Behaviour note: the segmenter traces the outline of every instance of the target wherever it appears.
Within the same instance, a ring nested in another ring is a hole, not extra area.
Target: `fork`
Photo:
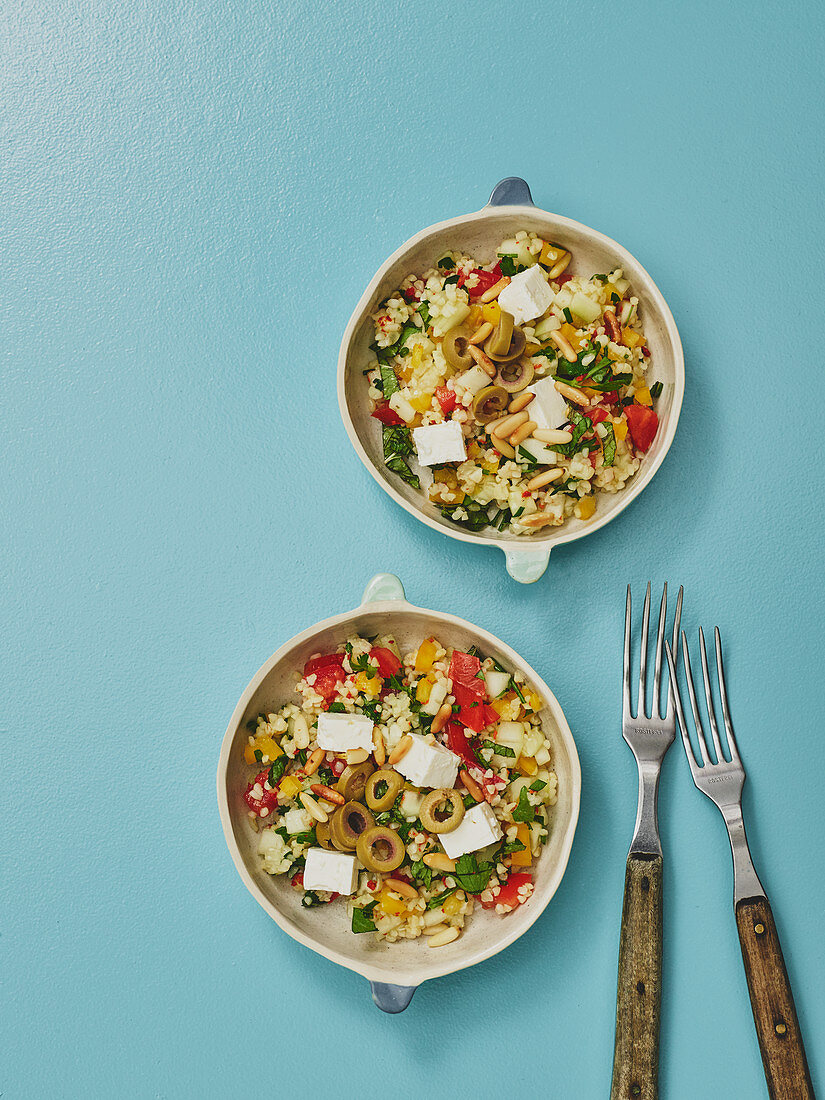
[[[729,760],[723,751],[714,705],[704,634],[699,630],[700,652],[708,719],[716,761],[712,758],[700,716],[685,633],[681,634],[684,668],[701,760],[695,756],[689,738],[672,649],[667,644],[667,657],[681,736],[694,783],[720,810],[728,831],[734,866],[734,911],[758,1041],[771,1100],[804,1100],[815,1097],[787,972],[771,908],[754,867],[747,841],[741,805],[745,775],[731,723],[722,657],[720,632],[715,628],[715,650],[719,692]]]
[[[658,828],[658,786],[663,758],[676,737],[670,687],[664,713],[661,708],[661,680],[667,611],[667,584],[663,590],[658,623],[651,715],[646,717],[647,651],[649,627],[651,587],[648,583],[644,602],[637,709],[635,718],[631,709],[631,590],[627,590],[624,644],[622,734],[636,758],[639,776],[639,793],[635,829],[627,860],[619,951],[616,1022],[611,1100],[654,1100],[658,1093],[658,1063],[662,960],[662,888],[663,860]],[[679,588],[673,631],[674,645],[678,636],[683,593]]]

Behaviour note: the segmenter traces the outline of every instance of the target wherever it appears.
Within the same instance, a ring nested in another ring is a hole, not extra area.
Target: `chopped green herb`
[[[376,925],[372,919],[372,915],[378,901],[374,901],[361,908],[354,907],[352,917],[352,929],[353,933],[364,933],[376,930]]]
[[[364,653],[349,661],[354,672],[364,672],[370,680],[377,675],[377,670],[375,666],[371,664],[368,654]]]
[[[453,270],[456,266],[454,262],[448,255],[437,261],[437,266],[443,270]]]
[[[564,317],[568,323],[572,324],[572,316],[569,308],[565,307],[563,310]]]
[[[407,483],[416,488],[420,488],[419,479],[411,470],[404,456],[411,454],[413,449],[410,430],[406,427],[383,425],[383,445],[386,467],[397,474]]]
[[[288,761],[288,757],[282,753],[270,766],[268,779],[270,786],[274,787],[283,775],[286,769]]]
[[[514,840],[505,843],[502,848],[500,854],[500,858],[515,852],[525,850],[526,847],[524,843],[518,840]]]
[[[453,887],[428,900],[427,905],[427,909],[432,909],[439,908],[443,902],[445,900],[456,892],[457,887]]]
[[[394,369],[391,365],[382,363],[379,367],[380,371],[384,396],[388,398],[400,388]]]
[[[656,400],[661,394],[663,390],[663,383],[660,381],[656,381],[650,389],[651,397]]]
[[[543,789],[547,786],[546,782],[539,780],[535,780],[530,786],[530,790],[537,792]]]
[[[483,746],[488,747],[497,755],[502,757],[515,759],[515,751],[510,747],[491,740],[486,740],[482,742]]]
[[[382,706],[379,700],[372,700],[364,703],[361,708],[362,713],[369,718],[375,723],[380,721],[382,713]]]
[[[429,889],[431,885],[433,872],[422,860],[412,862],[410,868],[410,872],[412,876],[416,881],[421,882],[425,889]]]
[[[609,467],[613,465],[615,459],[616,449],[616,439],[612,423],[604,423],[607,433],[602,439],[603,447],[603,463],[605,467]]]
[[[513,820],[517,822],[530,823],[534,821],[535,817],[535,809],[529,801],[526,788],[522,787],[519,797],[519,802],[513,812]]]
[[[524,270],[524,265],[516,263],[513,256],[507,255],[502,255],[500,259],[499,264],[502,275],[510,277]]]
[[[339,701],[335,701],[328,706],[328,711],[334,713],[345,713],[345,708],[343,703]]]
[[[297,843],[311,845],[315,845],[317,840],[316,835],[315,828],[313,828],[308,831],[296,834],[293,838]]]
[[[456,863],[456,868],[453,875],[460,887],[469,893],[475,894],[479,893],[485,889],[493,871],[493,863],[483,861],[479,863],[475,853],[468,853],[460,857]]]
[[[459,277],[457,273],[448,277],[444,281],[443,286],[445,287],[449,285],[458,283]]]
[[[308,891],[304,893],[301,901],[302,907],[309,908],[317,907],[326,903],[314,892]]]
[[[593,280],[599,281],[603,283],[607,282],[609,278],[609,274],[595,274],[590,278]]]

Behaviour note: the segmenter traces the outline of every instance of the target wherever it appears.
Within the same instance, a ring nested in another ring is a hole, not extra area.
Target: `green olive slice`
[[[332,846],[330,836],[330,822],[318,822],[316,825],[316,836],[319,846],[329,850]]]
[[[467,369],[473,365],[474,360],[469,350],[468,340],[471,335],[470,331],[464,326],[460,326],[449,331],[444,337],[441,345],[443,353],[448,363],[457,369],[463,370]]]
[[[488,341],[491,350],[497,355],[506,355],[509,350],[512,338],[514,325],[514,316],[509,312],[502,310],[499,319],[497,327],[495,331]]]
[[[520,360],[499,364],[494,385],[504,390],[509,394],[520,392],[526,388],[532,381],[535,373],[532,363],[526,359],[518,359]]]
[[[358,858],[367,869],[378,872],[389,872],[399,867],[404,860],[406,852],[405,847],[398,833],[388,827],[380,826],[373,826],[362,833],[358,839],[356,849]]]
[[[372,773],[367,779],[364,793],[367,806],[377,812],[382,812],[391,808],[404,785],[404,779],[399,773],[389,769],[382,769]]]
[[[330,821],[330,834],[334,844],[341,849],[350,851],[355,849],[358,838],[367,829],[374,825],[374,818],[371,812],[360,803],[352,801],[346,803],[337,810]]]
[[[484,345],[484,350],[490,358],[497,362],[506,362],[518,358],[523,352],[526,346],[526,338],[523,332],[519,327],[513,329],[510,345],[505,353],[494,353],[491,349],[492,342],[495,338],[496,333],[493,333],[487,340]]]
[[[463,819],[465,812],[463,799],[459,791],[455,789],[435,789],[426,795],[420,804],[419,817],[423,828],[429,832],[437,834],[449,833],[456,829]],[[441,807],[446,803],[448,808],[445,813]]]
[[[362,801],[367,779],[374,769],[370,761],[354,765],[348,765],[341,774],[336,786],[337,791],[348,801]]]
[[[510,397],[507,391],[502,386],[492,385],[483,388],[474,397],[472,407],[473,415],[478,423],[485,424],[500,417],[507,407]]]

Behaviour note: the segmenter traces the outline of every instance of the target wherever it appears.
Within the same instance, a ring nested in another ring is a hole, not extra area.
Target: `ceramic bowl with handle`
[[[680,338],[670,310],[650,275],[630,253],[599,231],[534,206],[527,182],[512,176],[496,185],[487,205],[481,210],[439,223],[419,232],[391,255],[375,274],[350,318],[341,344],[338,366],[338,399],[343,420],[354,449],[377,482],[398,504],[432,528],[464,542],[497,546],[504,552],[508,573],[519,582],[534,582],[545,572],[552,547],[579,539],[603,527],[639,495],[659,468],[674,438],[684,390],[684,360]],[[453,250],[476,257],[482,263],[491,262],[501,241],[521,230],[531,231],[568,249],[573,255],[571,270],[578,275],[605,272],[621,267],[639,301],[639,310],[651,356],[650,381],[662,381],[663,391],[655,406],[660,420],[658,432],[636,475],[618,494],[599,493],[597,514],[589,520],[568,519],[565,525],[528,536],[499,532],[491,528],[473,533],[444,517],[422,492],[406,484],[383,464],[381,424],[371,417],[364,370],[374,358],[368,346],[375,341],[371,315],[410,273],[427,271],[447,251]]]
[[[581,783],[580,766],[573,738],[558,701],[536,672],[503,641],[455,616],[419,608],[408,603],[400,580],[391,574],[380,574],[369,583],[359,607],[321,622],[288,641],[259,669],[241,696],[230,721],[222,744],[217,777],[218,801],[225,837],[237,870],[251,895],[289,936],[330,960],[358,973],[370,982],[374,1001],[385,1012],[398,1012],[407,1007],[416,988],[424,981],[460,970],[493,956],[521,936],[538,918],[556,891],[568,861],[578,817]],[[368,934],[353,935],[342,904],[306,909],[286,876],[271,876],[263,870],[257,851],[258,836],[251,824],[243,797],[251,773],[244,761],[248,721],[278,708],[294,697],[296,674],[312,654],[333,650],[355,632],[368,636],[392,632],[404,653],[415,647],[425,638],[434,634],[444,645],[468,649],[472,644],[513,671],[520,671],[545,702],[541,715],[545,735],[550,739],[559,786],[558,801],[551,815],[550,835],[534,865],[534,892],[528,901],[504,918],[476,907],[459,939],[448,945],[431,950],[423,939],[385,943]]]

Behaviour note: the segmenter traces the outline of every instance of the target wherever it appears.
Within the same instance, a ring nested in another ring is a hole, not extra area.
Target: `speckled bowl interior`
[[[342,342],[339,360],[339,401],[344,422],[356,450],[378,483],[400,504],[430,526],[463,541],[496,544],[507,553],[509,571],[520,580],[535,580],[543,571],[552,546],[585,536],[607,523],[639,495],[659,467],[673,439],[681,406],[684,383],[684,359],[674,319],[651,277],[632,255],[608,237],[579,223],[528,205],[488,206],[477,212],[432,226],[404,243],[377,272],[352,315]],[[371,316],[407,275],[428,270],[449,249],[475,256],[483,264],[494,260],[496,247],[507,237],[521,230],[533,231],[564,246],[574,254],[571,269],[576,274],[606,272],[621,266],[637,297],[647,342],[652,354],[650,380],[663,382],[663,393],[656,404],[661,426],[637,476],[618,494],[599,494],[596,517],[588,521],[570,520],[564,525],[531,537],[491,531],[472,533],[447,519],[420,493],[387,470],[383,463],[381,426],[370,414],[364,370],[373,358],[368,346],[375,340]],[[532,557],[534,567],[525,569],[525,551]]]
[[[218,777],[218,796],[227,842],[239,872],[251,894],[289,935],[324,956],[359,973],[371,981],[416,986],[424,980],[472,965],[494,954],[520,936],[542,912],[558,886],[569,855],[578,814],[580,790],[580,768],[574,742],[560,706],[540,677],[503,642],[459,619],[393,600],[364,605],[349,613],[324,622],[286,643],[257,673],[242,696],[230,722],[223,745]],[[262,871],[256,851],[257,835],[250,823],[243,797],[251,772],[243,760],[247,721],[295,698],[296,674],[311,654],[332,649],[356,631],[364,634],[393,633],[404,652],[414,647],[427,635],[435,634],[442,643],[466,649],[473,644],[513,669],[519,669],[544,698],[543,726],[553,746],[553,762],[559,778],[559,800],[553,812],[551,835],[536,865],[534,894],[527,904],[503,920],[478,908],[460,939],[438,950],[429,949],[422,940],[389,944],[378,942],[371,935],[353,935],[342,905],[306,910],[285,877],[273,877]]]

